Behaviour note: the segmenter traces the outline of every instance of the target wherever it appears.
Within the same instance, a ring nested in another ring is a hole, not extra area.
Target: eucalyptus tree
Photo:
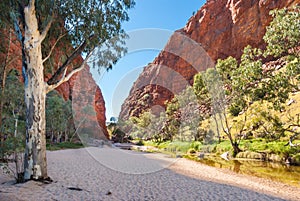
[[[269,27],[267,27],[267,31],[264,37],[265,42],[268,44],[265,52],[265,56],[270,55],[277,58],[282,57],[278,60],[280,64],[276,68],[280,67],[279,72],[273,73],[273,79],[269,79],[268,86],[274,93],[267,96],[267,100],[272,103],[275,109],[280,110],[285,109],[284,106],[287,99],[288,99],[291,92],[299,92],[300,80],[300,49],[299,51],[300,43],[300,5],[290,8],[286,8],[278,10],[274,10],[270,13],[274,18]],[[292,147],[295,146],[292,142],[296,137],[300,135],[300,113],[292,115],[289,113],[295,113],[288,110],[288,122],[280,122],[274,117],[268,117],[268,121],[272,123],[275,128],[280,130],[283,133],[290,133],[291,135],[288,145]],[[268,71],[269,75],[274,69],[272,69]]]
[[[127,11],[134,6],[134,0],[27,0],[2,0],[0,3],[0,24],[13,24],[16,35],[21,44],[22,50],[22,70],[24,79],[26,111],[26,140],[25,163],[25,171],[24,176],[25,180],[33,179],[44,180],[49,178],[47,172],[45,130],[45,104],[46,94],[68,80],[76,73],[83,69],[93,53],[97,53],[94,57],[98,59],[96,65],[110,68],[125,51],[124,42],[125,33],[120,24],[129,19]],[[61,59],[59,66],[54,69],[50,78],[46,83],[45,74],[45,67],[53,54],[57,49],[58,43],[60,48],[72,45],[68,53],[66,57]],[[83,60],[78,59],[79,55],[84,56]]]
[[[225,95],[223,87],[223,83],[219,74],[215,69],[211,68],[210,68],[208,69],[207,69],[203,76],[204,76],[206,93],[203,93],[203,97],[207,96],[206,92],[207,93],[209,94],[209,98],[206,98],[208,105],[207,107],[211,107],[209,112],[211,116],[211,117],[214,122],[219,144],[221,141],[221,131],[222,127],[220,123],[223,120],[222,113],[223,115],[226,107],[226,102]]]
[[[239,150],[238,146],[240,142],[234,136],[241,137],[247,120],[247,111],[254,101],[265,101],[269,103],[273,109],[281,112],[284,110],[284,106],[289,97],[289,94],[294,91],[299,91],[300,69],[299,55],[300,35],[300,10],[298,6],[291,8],[286,8],[279,10],[275,10],[270,13],[274,18],[266,30],[264,40],[267,44],[265,51],[247,46],[239,63],[235,58],[229,57],[224,60],[218,60],[216,67],[221,76],[224,86],[227,99],[227,109],[232,116],[237,116],[243,112],[243,121],[236,122],[240,125],[237,133],[233,134],[229,121],[225,119],[225,127],[224,131],[230,140],[236,154]],[[292,131],[291,127],[300,127],[299,122],[297,117],[292,125],[285,126],[278,118],[267,113],[261,113],[262,117],[266,119],[274,128],[274,132],[279,133],[279,136],[286,131],[295,133],[295,135],[299,135],[298,131]],[[275,67],[268,67],[262,63],[263,56],[270,57],[281,58],[276,62],[280,64]]]

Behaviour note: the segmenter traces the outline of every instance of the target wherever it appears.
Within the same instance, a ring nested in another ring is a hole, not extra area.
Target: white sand
[[[228,170],[218,169],[184,159],[172,159],[160,154],[150,154],[134,153],[130,151],[123,151],[107,148],[87,148],[89,149],[68,150],[49,152],[47,153],[48,161],[48,169],[50,177],[55,181],[50,184],[44,184],[31,181],[24,184],[20,184],[12,185],[12,179],[0,173],[0,200],[57,200],[61,201],[70,200],[114,200],[119,201],[155,200],[159,201],[168,200],[190,201],[195,200],[242,200],[246,201],[251,200],[300,200],[299,188],[289,186],[281,183],[277,183],[267,180],[254,177],[236,174]],[[69,190],[70,187],[83,189],[81,191]]]

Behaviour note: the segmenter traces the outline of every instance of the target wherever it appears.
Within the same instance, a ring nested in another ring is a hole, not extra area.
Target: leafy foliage
[[[263,39],[267,42],[267,47],[265,55],[271,55],[277,57],[288,54],[290,49],[290,54],[299,54],[293,49],[300,45],[299,39],[300,37],[300,9],[298,5],[298,7],[294,7],[290,9],[286,8],[278,10],[277,9],[270,12],[273,17],[273,21],[271,23],[269,27],[267,27],[267,31]]]
[[[39,21],[39,30],[42,31],[50,21],[52,21],[52,25],[49,36],[49,39],[56,39],[62,35],[67,34],[64,40],[72,43],[74,48],[80,47],[85,43],[84,48],[81,52],[89,53],[99,46],[99,50],[97,55],[102,57],[98,60],[102,67],[109,67],[119,58],[121,53],[125,51],[123,47],[124,43],[122,39],[127,36],[121,26],[121,22],[129,20],[127,10],[133,7],[135,3],[131,0],[121,0],[107,1],[90,0],[76,1],[78,0],[60,1],[36,0],[35,3],[37,17]],[[4,0],[0,2],[0,21],[2,26],[14,25],[16,19],[19,19],[22,24],[24,25],[22,9],[29,3],[18,0]]]
[[[135,138],[136,139],[154,139],[157,141],[161,141],[164,139],[163,132],[162,132],[165,120],[165,117],[162,113],[159,117],[154,115],[150,112],[145,112],[139,117],[131,117],[130,120],[133,125],[131,131],[131,137]]]
[[[4,100],[3,120],[3,124],[1,130],[4,134],[5,132],[8,139],[10,137],[15,138],[14,136],[16,129],[17,129],[17,134],[16,138],[24,140],[25,118],[25,108],[22,93],[23,89],[22,85],[19,81],[17,76],[17,72],[14,70],[9,73],[9,74],[7,78],[7,82],[5,90],[5,96],[1,98],[3,102]],[[18,120],[18,127],[19,128],[15,128],[15,121]],[[24,146],[23,144],[22,147]]]
[[[13,174],[17,181],[21,178],[22,166],[22,157],[25,147],[25,108],[23,100],[24,97],[21,95],[23,90],[22,85],[19,81],[17,72],[13,69],[8,75],[6,81],[6,85],[4,93],[5,97],[1,97],[1,101],[3,102],[1,133],[5,134],[4,135],[4,140],[1,144],[0,151],[0,164],[5,172],[9,174]],[[7,163],[11,160],[9,159],[13,159],[16,165],[16,169],[11,169]]]
[[[72,110],[71,101],[66,101],[56,92],[50,92],[46,100],[46,129],[47,133],[51,138],[51,142],[59,140],[58,141],[62,140],[62,137],[64,137],[64,140],[68,140],[68,136],[70,136],[74,132],[74,125],[73,121]],[[65,135],[63,136],[62,135],[63,133]]]

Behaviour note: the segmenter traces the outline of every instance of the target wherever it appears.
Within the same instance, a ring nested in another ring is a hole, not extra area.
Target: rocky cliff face
[[[70,80],[57,88],[57,91],[62,94],[65,99],[72,99],[72,104],[73,114],[75,126],[81,128],[80,135],[89,133],[93,135],[92,137],[100,139],[108,139],[109,137],[106,126],[105,107],[105,103],[102,94],[101,90],[92,77],[88,65],[83,70],[76,74],[72,76]],[[82,119],[85,119],[84,124],[82,124]]]
[[[300,3],[300,0],[207,0],[206,4],[193,16],[189,20],[185,27],[175,32],[163,50],[152,63],[145,67],[143,71],[132,87],[130,94],[123,104],[121,109],[120,118],[127,119],[131,116],[137,116],[144,110],[151,109],[156,113],[165,108],[165,102],[184,89],[189,85],[193,83],[193,77],[196,73],[214,65],[217,59],[223,59],[232,56],[238,58],[240,57],[245,46],[250,45],[254,47],[264,48],[263,38],[266,28],[272,19],[269,13],[272,9],[287,7]]]
[[[88,128],[89,132],[93,133],[94,137],[104,139],[109,137],[106,126],[105,107],[105,103],[100,88],[98,87],[91,74],[87,64],[86,67],[81,71],[73,76],[69,81],[64,83],[56,89],[63,97],[65,100],[72,99],[73,114],[75,122],[75,126],[79,126],[82,128]],[[13,38],[10,46],[9,57],[14,58],[13,62],[9,65],[9,69],[15,68],[19,71],[19,75],[23,74],[22,73],[21,52],[20,44]],[[67,50],[63,48],[56,48],[53,54],[53,59],[51,59],[51,66],[54,66],[52,70],[48,67],[45,71],[45,81],[48,80],[55,69],[55,66],[59,66],[61,61],[61,57],[67,53]],[[91,107],[92,111],[88,115],[84,111],[86,107]],[[6,54],[0,54],[0,58],[1,64],[4,62],[3,58],[5,58]],[[74,63],[75,64],[82,61],[82,57],[78,57]],[[79,124],[84,117],[86,119],[85,124]],[[22,79],[22,76],[19,77]]]

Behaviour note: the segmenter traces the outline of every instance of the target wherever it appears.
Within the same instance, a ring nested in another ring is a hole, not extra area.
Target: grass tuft
[[[63,143],[47,144],[46,146],[47,150],[52,151],[58,150],[69,149],[75,149],[82,148],[84,147],[82,143],[78,143],[66,142],[61,142]]]

